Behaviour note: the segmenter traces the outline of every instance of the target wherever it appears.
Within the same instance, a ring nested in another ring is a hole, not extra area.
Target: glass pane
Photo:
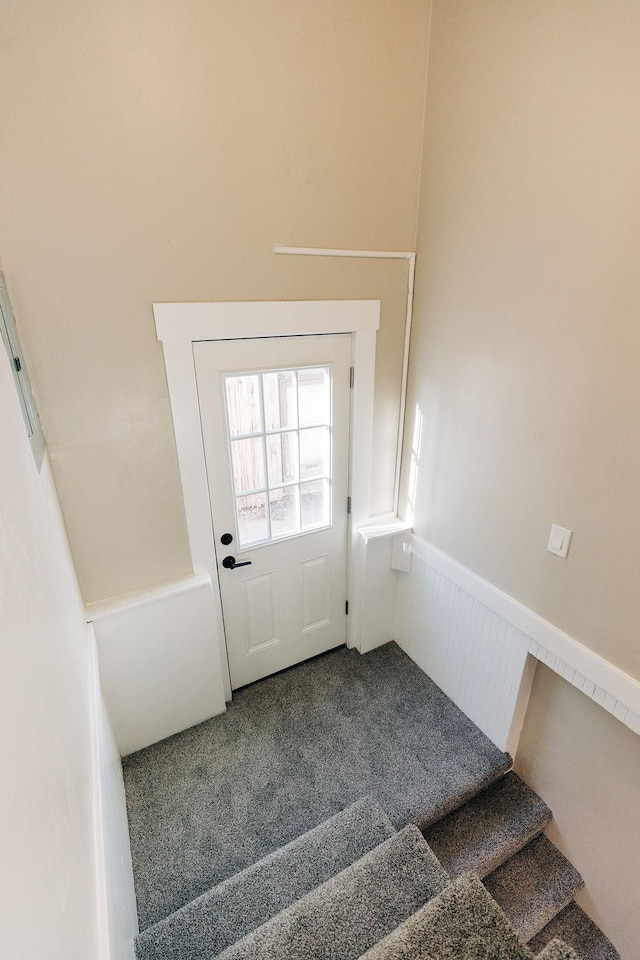
[[[307,479],[322,476],[329,476],[329,430],[326,426],[300,431],[300,479]]]
[[[225,377],[229,430],[232,437],[260,432],[262,428],[259,379],[258,375],[239,375]]]
[[[279,371],[263,374],[263,381],[265,420],[265,430],[270,431],[297,427],[297,401],[296,376],[294,371]]]
[[[244,547],[248,544],[268,539],[269,533],[266,512],[266,494],[262,493],[236,499],[236,511],[238,526],[239,544]]]
[[[267,436],[267,458],[269,486],[276,486],[298,480],[298,454],[297,431]]]
[[[315,527],[330,525],[330,484],[326,479],[300,484],[301,512],[302,529],[306,530]]]
[[[263,442],[262,437],[249,439],[235,440],[231,441],[232,462],[235,493],[238,494],[259,489],[265,487],[265,476]]]
[[[330,424],[330,367],[316,367],[298,370],[298,388],[299,422],[300,427],[318,424]]]
[[[299,509],[299,490],[297,485],[294,485],[270,491],[269,495],[271,524],[271,537],[277,537],[290,535],[300,532]]]

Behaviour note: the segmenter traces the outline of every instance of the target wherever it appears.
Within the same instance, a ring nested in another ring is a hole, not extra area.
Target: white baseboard
[[[488,736],[504,749],[515,750],[533,672],[527,666],[527,656],[544,663],[579,689],[636,733],[640,733],[640,682],[624,672],[520,603],[417,536],[409,533],[408,542],[415,561],[411,573],[400,579],[398,641]]]
[[[198,575],[135,595],[130,595],[87,607],[87,618],[93,622],[96,637],[103,697],[119,751],[123,756],[177,733],[225,710],[225,691],[220,662],[216,608],[209,575]]]

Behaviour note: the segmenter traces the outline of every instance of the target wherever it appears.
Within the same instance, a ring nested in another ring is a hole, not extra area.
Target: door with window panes
[[[234,340],[194,343],[194,356],[231,681],[234,689],[334,647],[345,642],[347,516],[351,335],[334,335]]]

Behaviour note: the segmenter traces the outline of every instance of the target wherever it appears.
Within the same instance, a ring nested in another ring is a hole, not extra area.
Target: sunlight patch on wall
[[[410,456],[410,462],[409,477],[407,497],[407,521],[413,523],[415,515],[415,510],[418,487],[424,418],[419,404],[416,404]]]

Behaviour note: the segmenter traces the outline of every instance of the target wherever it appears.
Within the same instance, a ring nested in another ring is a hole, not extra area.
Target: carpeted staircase
[[[231,875],[140,933],[136,945],[137,960],[386,960],[550,960],[611,960],[618,956],[613,946],[572,900],[583,884],[579,874],[542,833],[552,817],[548,808],[513,772],[505,773],[505,757],[496,750],[490,772],[484,759],[480,779],[470,758],[475,789],[462,789],[457,775],[454,805],[437,789],[420,810],[413,795],[409,817],[388,784],[380,785],[375,798],[364,796]],[[343,677],[346,663],[358,671],[380,663],[405,678],[414,679],[414,669],[396,649],[338,664]],[[129,762],[129,797],[135,777],[152,787],[148,752]],[[454,708],[437,689],[428,692],[438,705],[432,716],[443,715],[442,730],[451,726]],[[283,711],[287,711],[286,680],[269,682]],[[175,788],[163,812],[165,829],[177,805]],[[428,731],[442,755],[441,734],[435,726]],[[378,701],[369,720],[381,711],[384,724],[388,707]],[[185,871],[196,857],[184,844]],[[318,694],[322,701],[334,682],[326,675],[327,687]],[[418,677],[412,696],[426,686]],[[175,739],[160,747],[175,752]],[[457,769],[464,768],[465,756],[456,757]],[[312,697],[305,706],[312,724]],[[446,781],[446,765],[437,769]],[[374,673],[367,676],[371,692]],[[418,697],[420,713],[426,704]],[[224,729],[222,720],[212,730]]]
[[[540,832],[550,822],[550,810],[511,772],[469,802],[423,831],[429,843],[413,824],[397,832],[377,802],[364,797],[334,817],[215,887],[139,935],[136,946],[138,960],[346,960],[410,960],[530,960],[534,955],[544,960],[613,960],[618,955],[610,943],[572,900],[583,884],[579,874]]]

